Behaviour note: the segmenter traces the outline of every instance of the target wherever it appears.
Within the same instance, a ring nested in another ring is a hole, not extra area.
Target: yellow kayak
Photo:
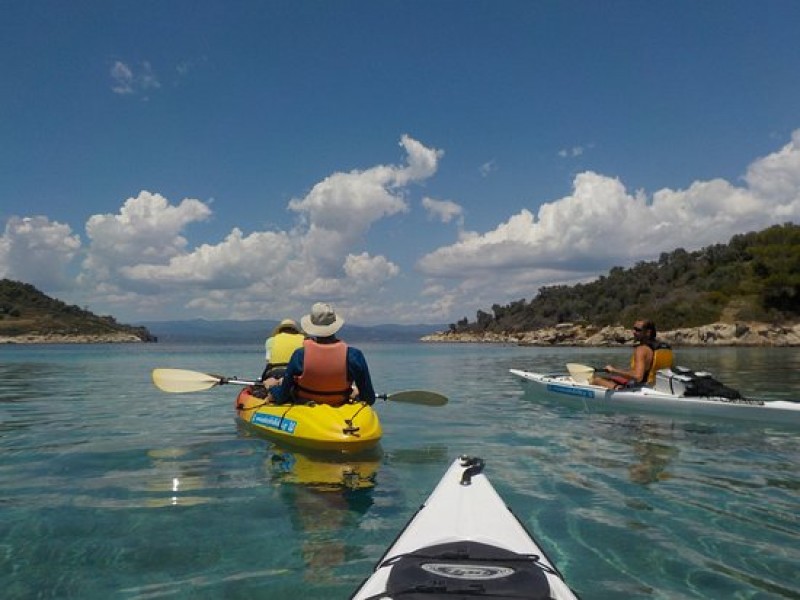
[[[376,412],[364,402],[355,402],[336,407],[324,404],[276,405],[252,394],[254,388],[247,386],[238,394],[235,405],[238,421],[248,430],[277,443],[300,448],[353,453],[376,447],[382,436],[382,429]]]

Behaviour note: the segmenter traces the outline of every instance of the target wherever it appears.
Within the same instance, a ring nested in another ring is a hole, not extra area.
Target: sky
[[[330,302],[350,324],[448,324],[536,294],[543,285],[574,285],[680,248],[691,251],[776,224],[800,221],[800,1],[674,0],[668,2],[548,0],[338,0],[300,1],[2,0],[0,9],[0,277],[31,283],[47,294],[125,323],[178,319],[300,319],[315,301]]]

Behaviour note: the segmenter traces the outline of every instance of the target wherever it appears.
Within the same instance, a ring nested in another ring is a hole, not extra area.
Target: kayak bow
[[[429,600],[440,598],[515,598],[573,600],[577,597],[526,529],[497,493],[483,472],[484,462],[478,458],[461,457],[453,462],[427,500],[405,527],[396,540],[376,565],[373,573],[352,596],[351,600],[403,599],[410,598]]]

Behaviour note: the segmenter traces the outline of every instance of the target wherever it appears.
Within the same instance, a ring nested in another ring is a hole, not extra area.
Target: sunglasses
[[[632,329],[636,332],[642,332],[644,330],[643,328],[634,326]]]

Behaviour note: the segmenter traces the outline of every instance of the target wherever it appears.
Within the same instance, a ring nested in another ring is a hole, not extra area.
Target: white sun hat
[[[318,302],[313,305],[310,314],[302,317],[301,321],[301,325],[304,332],[311,336],[318,337],[327,337],[335,334],[344,324],[344,319],[337,315],[330,304]]]

